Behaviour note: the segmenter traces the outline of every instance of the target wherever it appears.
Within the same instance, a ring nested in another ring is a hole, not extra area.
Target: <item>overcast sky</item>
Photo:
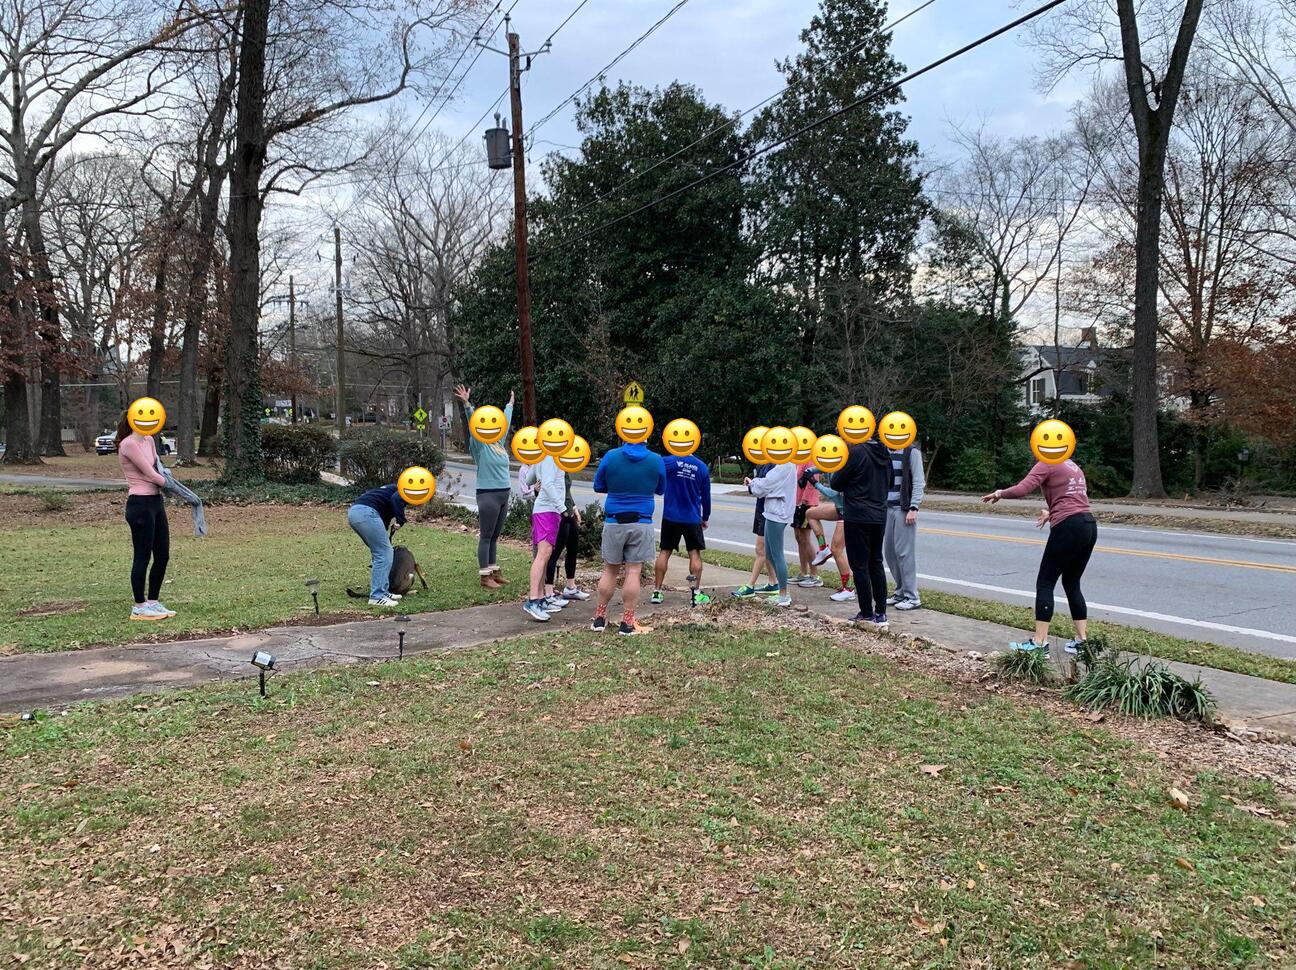
[[[608,75],[609,84],[622,79],[652,88],[679,79],[699,86],[708,99],[731,109],[745,109],[782,87],[774,61],[799,51],[798,36],[818,6],[816,0],[691,0]],[[926,154],[941,157],[950,123],[985,124],[1007,135],[1046,133],[1065,125],[1075,86],[1046,95],[1036,88],[1034,69],[1036,54],[1021,36],[1007,35],[908,85],[906,109],[913,119],[910,130]],[[536,59],[524,88],[524,119],[528,125],[549,112],[673,6],[676,0],[590,0],[556,38],[552,52]],[[895,29],[894,52],[909,69],[917,68],[1016,18],[1026,9],[1006,0],[939,0]],[[464,84],[458,102],[441,113],[436,125],[458,138],[504,89],[507,80],[506,59],[487,50]],[[539,45],[579,0],[520,0],[513,15],[524,50]],[[537,150],[577,143],[570,105],[537,133]],[[923,0],[892,0],[891,20],[918,6]],[[470,143],[481,145],[480,133]],[[495,46],[503,46],[501,30]]]

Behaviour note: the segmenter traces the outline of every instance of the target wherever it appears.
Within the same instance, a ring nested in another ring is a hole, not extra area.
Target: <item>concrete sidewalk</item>
[[[256,650],[272,652],[284,672],[338,663],[355,663],[393,659],[397,656],[398,630],[406,630],[405,649],[408,655],[467,648],[518,636],[588,626],[595,608],[592,600],[573,604],[543,625],[527,618],[515,602],[415,615],[405,624],[384,617],[322,626],[288,626],[235,636],[0,658],[0,712],[14,713],[39,707],[51,707],[256,676],[250,660]],[[1243,721],[1251,728],[1296,737],[1296,686],[1187,664],[1169,663],[1170,668],[1190,679],[1198,677],[1215,695],[1223,721]],[[998,624],[924,610],[891,613],[891,634],[921,639],[952,653],[978,652],[984,656],[1003,649],[1024,632]],[[845,622],[857,613],[856,602],[834,603],[828,598],[832,587],[794,590],[794,601],[815,613]],[[708,564],[704,575],[707,591],[721,598],[746,580],[746,573]],[[687,603],[687,591],[669,591],[665,605],[655,608],[647,603],[647,585],[639,618],[650,627],[654,612],[679,609]],[[683,563],[672,563],[675,583],[682,580]]]

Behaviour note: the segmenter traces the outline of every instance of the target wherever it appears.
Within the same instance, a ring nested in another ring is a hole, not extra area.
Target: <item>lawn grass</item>
[[[1168,765],[1095,724],[938,679],[812,636],[701,625],[669,628],[631,642],[576,631],[397,663],[278,676],[266,701],[242,684],[224,684],[147,700],[92,706],[0,733],[0,916],[0,959],[45,966],[186,965],[404,968],[446,966],[1012,967],[1284,967],[1296,956],[1296,849],[1290,836],[1294,808],[1267,783]],[[1188,793],[1187,811],[1170,804],[1170,784]]]
[[[161,598],[179,615],[160,624],[129,621],[131,547],[128,529],[117,511],[112,520],[63,525],[64,514],[39,516],[39,524],[0,528],[0,653],[60,651],[93,645],[127,643],[149,638],[253,629],[312,615],[305,579],[320,579],[320,612],[327,616],[370,612],[364,602],[346,597],[346,585],[368,592],[368,552],[345,522],[345,507],[222,506],[209,509],[209,537],[194,538],[187,509],[170,508],[171,560]],[[408,597],[400,603],[402,612],[448,609],[511,598],[511,593],[492,593],[479,587],[475,557],[476,535],[414,523],[400,532],[398,542],[409,547],[425,570],[431,588]],[[530,560],[522,551],[501,548],[501,565],[509,577],[520,582]],[[54,615],[21,615],[22,611],[42,612],[43,603]],[[109,496],[77,500],[110,503]]]
[[[123,478],[119,458],[115,453],[101,456],[93,450],[85,451],[77,444],[66,444],[67,457],[43,457],[40,464],[28,465],[0,465],[0,473],[49,477],[84,478],[119,480]],[[164,463],[171,468],[177,480],[190,481],[202,481],[216,478],[220,472],[219,460],[200,459],[201,464],[190,467],[176,467],[176,455],[163,456]]]
[[[1154,631],[1091,619],[1089,629],[1093,635],[1104,634],[1122,651],[1214,668],[1296,685],[1296,662],[1223,645],[1185,639]],[[992,622],[1026,631],[1034,630],[1034,615],[1032,607],[1003,603],[969,596],[922,588],[920,592],[924,609]],[[707,550],[702,553],[704,561],[717,565],[747,571],[751,569],[753,557],[737,553]],[[1074,634],[1074,627],[1069,617],[1057,612],[1051,626],[1051,635],[1068,638]]]

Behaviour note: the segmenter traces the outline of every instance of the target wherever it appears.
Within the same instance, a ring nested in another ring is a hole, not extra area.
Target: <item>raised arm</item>
[[[1020,498],[1026,496],[1040,487],[1048,473],[1050,466],[1042,462],[1037,462],[1026,476],[1018,483],[1010,488],[997,490],[983,497],[983,501],[993,503],[1004,498]]]

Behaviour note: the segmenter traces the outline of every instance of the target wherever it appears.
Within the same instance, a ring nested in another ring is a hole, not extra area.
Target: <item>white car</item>
[[[117,448],[114,434],[110,433],[98,436],[95,440],[95,447],[97,454],[101,456],[114,453],[116,452]]]

